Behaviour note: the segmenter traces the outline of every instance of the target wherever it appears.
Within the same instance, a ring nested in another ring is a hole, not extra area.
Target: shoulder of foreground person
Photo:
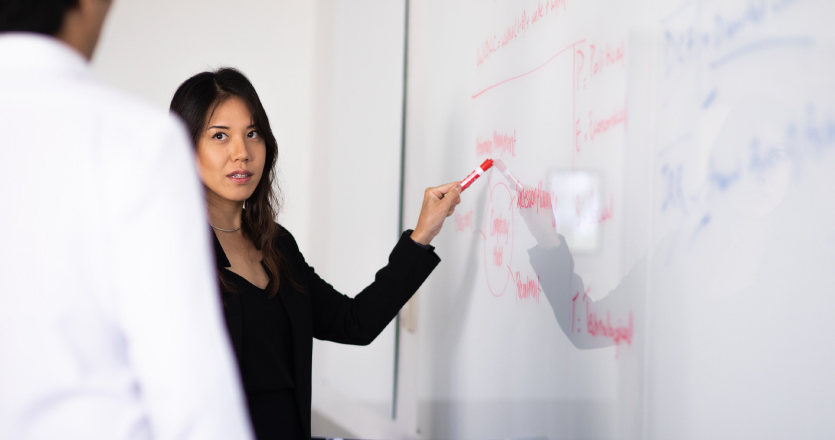
[[[93,105],[91,109],[100,123],[100,128],[104,135],[109,135],[115,138],[116,144],[127,146],[137,152],[152,153],[160,143],[169,143],[173,140],[183,144],[191,149],[191,142],[187,135],[184,124],[177,116],[171,114],[167,108],[155,105],[143,99],[101,83],[91,83],[88,88]]]
[[[109,247],[112,294],[117,298],[116,320],[127,342],[127,355],[142,392],[142,397],[152,430],[162,438],[251,438],[237,372],[223,323],[218,294],[210,259],[209,230],[191,143],[182,124],[165,109],[153,106],[110,87],[91,83],[88,88],[90,108],[97,130],[93,157],[101,167],[106,184],[100,188]]]

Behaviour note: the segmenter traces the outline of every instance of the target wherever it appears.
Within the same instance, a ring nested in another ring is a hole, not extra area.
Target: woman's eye
[[[261,136],[260,135],[257,131],[252,131],[248,133],[248,137],[254,139],[256,139]]]
[[[214,139],[220,140],[224,140],[226,138],[226,134],[221,132],[215,134],[211,137]]]

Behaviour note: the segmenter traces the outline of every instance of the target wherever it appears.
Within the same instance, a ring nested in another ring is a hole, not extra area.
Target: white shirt
[[[56,39],[26,34],[0,34],[0,155],[2,159],[0,191],[0,439],[248,439],[252,436],[224,323],[210,254],[208,224],[191,148],[182,125],[164,111],[147,106],[96,81],[83,57]]]

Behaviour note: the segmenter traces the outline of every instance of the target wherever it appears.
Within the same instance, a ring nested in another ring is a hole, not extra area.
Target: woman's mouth
[[[253,175],[251,172],[244,170],[237,170],[232,173],[228,174],[226,177],[236,183],[240,184],[244,184],[250,181]]]

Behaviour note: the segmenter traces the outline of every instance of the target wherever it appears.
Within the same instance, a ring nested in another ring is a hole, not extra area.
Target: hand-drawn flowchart
[[[564,230],[594,226],[595,230],[615,216],[615,194],[610,189],[604,202],[602,192],[577,188],[559,197],[542,180],[528,185],[508,177],[507,181],[491,181],[482,223],[472,230],[483,239],[482,265],[488,291],[494,297],[500,297],[508,291],[514,292],[516,301],[532,301],[538,305],[543,288],[538,277],[518,258],[514,236],[526,224],[517,220],[527,209],[538,214],[542,211],[550,214],[551,227]],[[553,76],[551,65],[568,66],[571,70],[570,99],[558,105],[571,105],[571,120],[554,121],[570,135],[571,143],[554,147],[571,149],[572,164],[569,174],[576,171],[576,158],[595,150],[621,147],[628,122],[628,114],[624,83],[627,55],[625,37],[596,41],[582,38],[558,48],[552,55],[526,70],[483,87],[471,95],[471,100],[486,101],[489,106],[492,92],[514,81],[549,81],[549,75]],[[483,40],[477,50],[476,69],[490,65],[500,52],[522,47],[527,31],[544,23],[544,19],[565,13],[568,7],[565,0],[538,2],[533,11],[521,11],[502,32]],[[524,136],[516,129],[494,130],[477,135],[475,142],[475,156],[519,160],[525,155]],[[591,335],[611,339],[616,344],[632,342],[631,330],[626,338],[620,329],[608,331],[610,327],[593,316],[610,316],[611,311],[589,311],[589,324],[581,327]],[[457,230],[464,233],[472,226],[472,212],[456,218]],[[572,219],[558,226],[556,210],[569,206]],[[575,305],[569,298],[564,307],[573,309]]]

